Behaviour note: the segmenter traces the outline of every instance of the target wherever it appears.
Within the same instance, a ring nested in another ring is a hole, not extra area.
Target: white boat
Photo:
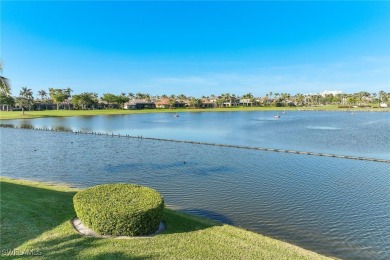
[[[179,117],[179,115],[180,114],[176,113],[175,112],[174,117]]]
[[[275,116],[274,114],[274,118],[280,118],[279,114],[277,112]]]

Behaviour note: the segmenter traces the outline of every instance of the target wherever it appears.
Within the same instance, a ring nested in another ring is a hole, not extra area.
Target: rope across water
[[[346,155],[342,155],[323,153],[311,152],[292,150],[257,147],[226,144],[222,144],[205,142],[190,141],[160,138],[156,138],[139,136],[125,135],[110,133],[93,132],[79,131],[75,131],[64,129],[39,128],[29,127],[21,127],[20,129],[28,129],[44,131],[65,132],[76,134],[101,135],[114,137],[131,138],[133,139],[161,141],[170,142],[183,143],[203,145],[225,147],[234,148],[255,150],[275,152],[288,153],[305,155],[318,156],[338,158],[356,160],[360,160],[377,162],[386,163],[390,163],[390,160],[374,158],[353,156]],[[10,124],[0,124],[0,127],[5,128],[13,128],[18,129],[20,128]]]

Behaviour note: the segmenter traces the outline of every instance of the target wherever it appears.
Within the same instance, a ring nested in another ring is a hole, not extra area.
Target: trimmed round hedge
[[[73,198],[74,206],[77,216],[85,225],[102,235],[108,235],[117,236],[124,235],[129,236],[148,235],[157,231],[162,218],[164,206],[164,198],[155,190],[147,187],[131,184],[105,184],[92,187],[77,193]]]

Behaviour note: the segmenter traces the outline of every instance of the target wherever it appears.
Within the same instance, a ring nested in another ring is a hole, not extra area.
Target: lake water
[[[76,131],[80,130],[89,132],[93,131],[107,133],[126,134],[137,136],[177,139],[227,144],[244,145],[263,147],[309,151],[371,157],[375,158],[390,159],[390,113],[361,112],[352,114],[348,112],[331,112],[287,111],[285,115],[280,113],[281,119],[274,119],[275,112],[227,112],[181,113],[180,117],[175,117],[170,113],[99,116],[47,118],[28,120],[1,120],[3,124],[12,124],[19,127],[50,128],[64,130],[64,129]]]
[[[286,241],[323,254],[348,259],[390,259],[390,163],[385,163],[272,152],[222,147],[95,135],[84,135],[71,133],[1,128],[1,175],[5,176],[68,184],[78,187],[87,187],[98,184],[113,182],[132,182],[153,187],[163,194],[168,205],[179,210],[215,219]],[[352,115],[345,112],[289,112],[274,120],[272,112],[229,112],[219,113],[207,112],[203,113],[182,113],[178,119],[171,114],[154,114],[61,118],[49,118],[29,120],[12,120],[0,122],[20,127],[54,128],[136,135],[152,137],[299,150],[390,159],[390,113],[356,113]]]

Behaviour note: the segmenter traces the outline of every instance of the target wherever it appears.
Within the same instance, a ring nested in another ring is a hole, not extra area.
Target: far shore
[[[145,109],[133,110],[115,109],[93,110],[54,110],[32,111],[26,111],[23,115],[21,111],[0,111],[0,120],[17,119],[28,119],[48,117],[61,117],[84,116],[107,115],[145,114],[148,113],[176,113],[199,112],[223,112],[246,111],[334,111],[357,112],[361,111],[368,112],[390,112],[390,108],[362,108],[358,107],[354,108],[340,108],[335,105],[327,105],[325,106],[297,107],[236,107],[214,108],[197,109],[193,108],[163,109]]]

